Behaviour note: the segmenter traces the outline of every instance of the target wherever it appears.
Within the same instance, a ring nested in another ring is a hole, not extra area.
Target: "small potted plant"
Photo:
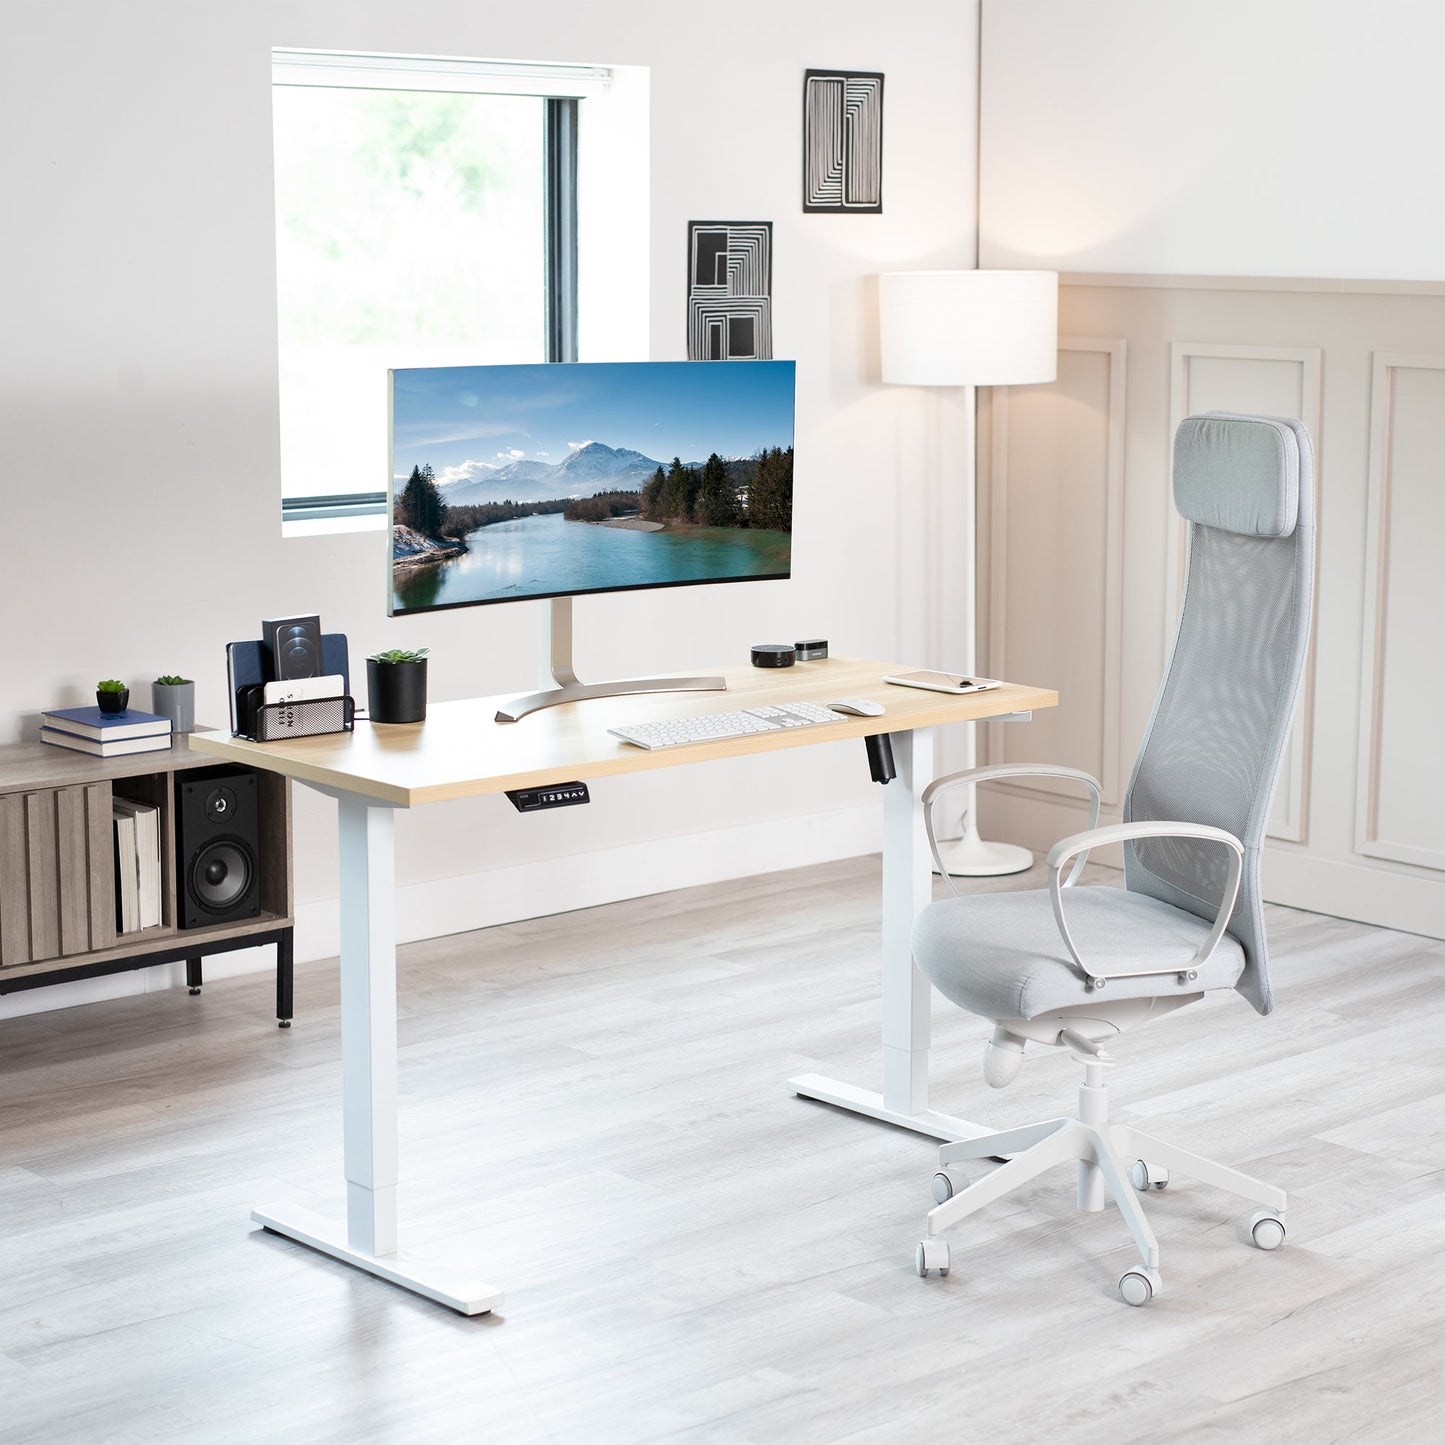
[[[414,650],[390,649],[367,657],[369,717],[373,723],[412,723],[424,721],[426,713],[427,687],[427,647]]]
[[[173,733],[178,734],[193,732],[195,726],[194,681],[177,675],[166,674],[156,677],[151,686],[153,712],[171,720]]]
[[[128,707],[129,695],[128,688],[117,679],[100,680],[96,685],[96,702],[101,713],[114,715],[123,714]]]

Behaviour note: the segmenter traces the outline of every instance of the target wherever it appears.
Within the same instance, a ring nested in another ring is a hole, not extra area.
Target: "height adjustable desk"
[[[266,1228],[470,1316],[500,1306],[502,1291],[449,1268],[398,1254],[397,1008],[394,903],[394,810],[443,800],[690,764],[890,733],[898,776],[883,789],[882,1010],[883,1089],[879,1093],[810,1073],[788,1081],[793,1092],[947,1141],[979,1136],[985,1128],[928,1108],[929,984],[913,963],[909,944],[913,918],[931,898],[930,865],[920,798],[931,777],[934,727],[1021,714],[1058,704],[1054,691],[1008,684],[987,692],[958,696],[884,684],[883,675],[908,668],[876,661],[833,658],[776,671],[743,667],[726,670],[726,693],[636,695],[563,704],[513,724],[495,722],[499,696],[431,705],[425,724],[386,727],[359,720],[355,732],[264,745],[216,733],[192,735],[191,749],[289,777],[338,799],[344,1170],[348,1205],[344,1226],[291,1204],[257,1208],[251,1217]],[[835,723],[652,751],[625,745],[606,731],[610,726],[790,701],[826,702],[846,697],[874,698],[888,709],[883,717],[839,717]]]

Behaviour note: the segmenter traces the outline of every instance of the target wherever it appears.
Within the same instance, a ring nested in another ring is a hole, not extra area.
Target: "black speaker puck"
[[[763,668],[780,668],[794,666],[796,659],[796,651],[794,646],[785,644],[761,644],[752,646],[751,653],[752,666]]]

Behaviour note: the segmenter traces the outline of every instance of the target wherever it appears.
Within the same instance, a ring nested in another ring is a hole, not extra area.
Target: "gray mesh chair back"
[[[1315,526],[1312,446],[1308,434],[1298,421],[1218,412],[1184,419],[1175,437],[1174,504],[1189,522],[1187,571],[1176,637],[1125,799],[1124,821],[1180,820],[1218,826],[1237,836],[1245,846],[1243,879],[1229,931],[1244,947],[1247,962],[1236,988],[1263,1014],[1272,1008],[1259,882],[1260,852],[1304,671],[1312,608]],[[1218,912],[1227,874],[1226,850],[1221,845],[1178,839],[1143,839],[1125,844],[1126,886],[1212,920]]]

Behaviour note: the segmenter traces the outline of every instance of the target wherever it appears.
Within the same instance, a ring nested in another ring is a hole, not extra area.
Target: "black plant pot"
[[[427,688],[427,658],[411,662],[381,663],[367,659],[369,715],[372,723],[412,723],[424,721],[426,714]]]
[[[99,711],[104,714],[121,714],[127,710],[129,697],[129,689],[124,689],[119,692],[109,691],[97,691],[96,698]]]

